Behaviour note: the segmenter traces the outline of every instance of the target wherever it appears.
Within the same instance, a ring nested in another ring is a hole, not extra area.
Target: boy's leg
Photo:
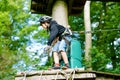
[[[68,60],[67,53],[63,51],[61,51],[61,54],[65,64],[68,64]]]
[[[61,54],[66,67],[68,68],[69,67],[69,63],[68,59],[67,54],[65,51],[66,51],[67,45],[65,41],[66,40],[62,40],[60,43],[59,50]]]
[[[55,62],[54,66],[60,66],[59,63],[59,57],[57,52],[53,52],[54,64]]]
[[[53,69],[60,69],[59,59],[58,50],[58,49],[60,42],[58,41],[54,46],[52,52],[53,50],[53,53],[54,65]]]
[[[69,65],[68,56],[67,58],[67,53],[63,51],[61,51],[61,54],[65,64],[66,65],[62,67],[62,69],[66,69],[70,67]]]

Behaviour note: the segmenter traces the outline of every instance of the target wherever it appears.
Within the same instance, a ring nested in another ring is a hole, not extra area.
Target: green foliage
[[[91,4],[91,21],[92,27],[91,27],[93,31],[92,38],[92,48],[90,53],[92,58],[92,62],[85,62],[85,60],[82,61],[84,61],[84,65],[89,65],[87,64],[92,63],[92,68],[93,70],[107,72],[120,73],[119,71],[120,71],[119,65],[120,63],[120,56],[119,52],[120,52],[119,46],[120,46],[118,38],[119,40],[120,36],[120,32],[119,30],[120,28],[119,24],[120,18],[120,14],[117,13],[120,13],[120,8],[119,3],[113,2],[102,2],[98,1],[94,2],[94,0]],[[106,66],[111,66],[110,68]],[[114,30],[115,29],[117,30]],[[105,30],[107,31],[104,31]]]
[[[32,37],[36,39],[37,37],[37,39],[40,38],[45,37],[43,38],[48,38],[48,32],[45,30],[41,30]]]
[[[53,66],[53,58],[52,57],[48,57],[47,63],[45,65],[41,66],[37,66],[35,67],[39,70],[47,70]]]
[[[19,35],[17,35],[17,31],[18,33],[22,27],[23,26],[28,23],[24,23],[28,20],[26,19],[29,15],[25,13],[26,12],[22,9],[24,6],[24,2],[21,0],[1,0],[0,3],[0,80],[14,80],[14,76],[16,72],[16,71],[13,67],[13,65],[20,59],[19,55],[20,56],[22,51],[19,50],[22,46],[23,45],[21,40],[18,40],[14,39],[14,38]]]
[[[1,16],[0,14],[0,27],[1,25],[0,35],[5,36],[3,37],[7,36],[10,36],[11,30],[11,23],[10,19],[9,12],[0,12]],[[6,28],[7,28],[7,29],[6,30]]]
[[[111,72],[118,73],[117,70],[119,70],[118,66],[120,62],[120,61],[117,61],[120,59],[119,50],[117,47],[120,46],[118,42],[117,39],[119,39],[120,30],[116,31],[112,30],[113,29],[119,29],[119,24],[120,18],[119,19],[120,14],[117,13],[120,13],[120,10],[119,3],[113,2],[92,2],[91,7],[91,18],[92,24],[96,24],[94,25],[96,26],[92,27],[92,30],[102,30],[98,32],[96,32],[93,34],[94,38],[93,39],[93,48],[91,52],[92,54],[92,64],[93,70],[108,71],[108,72],[110,71]],[[106,65],[110,64],[108,63],[112,63],[110,65],[114,67],[111,68],[107,68]],[[109,30],[111,31],[101,31],[103,30]],[[116,46],[115,43],[116,42],[118,43]],[[98,64],[100,65],[95,65]]]
[[[10,46],[12,41],[11,38],[12,31],[11,30],[11,26],[12,24],[10,18],[9,11],[3,12],[0,11],[0,30],[1,28],[0,33],[0,79],[4,80],[9,80],[14,78],[10,75],[13,75],[15,71],[12,69],[12,66],[15,62],[16,61],[15,56],[15,51],[10,50]],[[7,77],[11,79],[7,79],[6,78],[6,76],[9,76]],[[1,7],[1,9],[6,7],[4,6],[5,7]]]
[[[79,16],[69,16],[69,22],[70,28],[74,31],[79,31],[84,30],[84,26],[83,13]]]
[[[16,35],[24,37],[25,36],[26,36],[35,30],[37,30],[37,27],[35,26],[28,26],[30,27],[26,26],[25,27],[21,29],[21,31]]]
[[[97,71],[105,70],[106,68],[106,64],[110,63],[110,59],[104,54],[106,53],[103,53],[103,51],[96,49],[98,48],[94,48],[91,50],[92,54],[91,52],[92,62],[92,68]]]

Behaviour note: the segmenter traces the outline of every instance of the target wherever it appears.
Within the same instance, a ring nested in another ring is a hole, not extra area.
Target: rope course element
[[[57,72],[55,79],[56,80],[57,80],[57,79],[59,72]]]
[[[79,32],[80,34],[87,33],[92,33],[101,32],[114,31],[120,31],[120,29],[109,29],[107,30],[99,30],[87,31],[72,31],[75,32]]]
[[[42,78],[43,70],[40,75],[40,80],[42,80]]]
[[[72,80],[74,80],[75,70],[75,68],[73,72]]]
[[[64,72],[62,69],[59,73],[63,74],[63,75],[66,79],[67,80],[71,79],[74,80],[74,77],[76,69],[72,69],[74,70],[69,73],[69,74]]]
[[[20,73],[23,74],[23,78],[20,80],[27,80],[26,75],[28,74],[25,72]]]
[[[62,70],[63,69],[55,70],[47,70],[33,71],[28,71],[18,72],[16,76],[15,75],[15,80],[59,80],[57,79],[62,80],[60,79],[64,80],[62,79],[68,80],[83,79],[92,79],[90,80],[95,79],[101,79],[102,76],[102,79],[111,79],[118,80],[120,79],[120,75],[119,74],[115,74],[103,72],[94,71],[84,70],[84,68],[74,68],[76,69],[72,69]]]
[[[66,79],[67,80],[68,80],[68,76],[64,71],[60,70],[60,72]]]

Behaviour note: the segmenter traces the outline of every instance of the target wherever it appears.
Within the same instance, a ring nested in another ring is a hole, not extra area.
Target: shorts
[[[52,51],[54,52],[58,52],[63,51],[65,52],[67,48],[68,45],[64,39],[60,40],[62,41],[57,41],[57,42],[54,46]],[[70,41],[71,41],[71,37],[67,37],[66,35],[66,39]]]

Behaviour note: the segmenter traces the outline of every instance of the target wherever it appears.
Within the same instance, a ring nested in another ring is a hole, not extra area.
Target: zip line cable
[[[110,29],[108,30],[99,30],[87,31],[72,31],[75,32],[79,32],[81,34],[86,33],[90,33],[101,32],[114,31],[120,31],[120,29]]]

